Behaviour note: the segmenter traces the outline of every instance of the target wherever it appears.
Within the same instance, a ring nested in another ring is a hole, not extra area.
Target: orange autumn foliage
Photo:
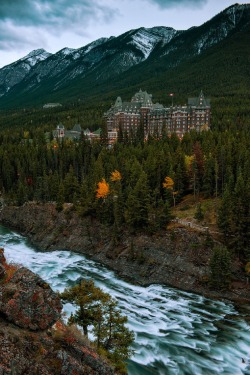
[[[110,180],[113,182],[120,181],[122,178],[121,173],[118,171],[116,170],[112,172],[111,175]]]
[[[102,181],[98,183],[98,187],[96,191],[96,198],[100,199],[101,198],[105,199],[109,194],[110,192],[109,185],[104,178],[103,180],[102,178]]]
[[[174,183],[173,179],[167,176],[167,178],[166,176],[163,183],[163,187],[170,190],[173,190],[174,184]]]

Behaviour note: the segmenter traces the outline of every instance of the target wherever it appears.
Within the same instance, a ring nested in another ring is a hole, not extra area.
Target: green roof
[[[98,130],[97,128],[97,130],[93,132],[93,134],[100,135],[102,130],[100,127]]]

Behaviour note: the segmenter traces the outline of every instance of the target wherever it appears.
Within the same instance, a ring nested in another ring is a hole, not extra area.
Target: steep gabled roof
[[[81,126],[80,124],[75,124],[72,130],[73,131],[77,132],[81,132],[82,131]]]
[[[210,105],[210,99],[206,99],[202,91],[201,90],[199,97],[193,98],[189,98],[188,101],[188,105],[202,108],[211,106]]]
[[[152,102],[152,95],[147,93],[146,91],[142,91],[140,88],[140,91],[135,94],[132,98],[131,101],[132,103],[137,102],[141,104],[141,106],[146,107],[150,106],[151,107],[153,103]]]

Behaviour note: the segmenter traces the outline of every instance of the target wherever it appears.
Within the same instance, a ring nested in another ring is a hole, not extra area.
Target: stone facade
[[[140,124],[143,124],[145,137],[146,139],[150,135],[160,136],[165,128],[167,133],[176,133],[181,139],[186,132],[191,130],[195,130],[199,132],[210,128],[210,100],[205,98],[202,90],[198,98],[188,98],[188,105],[182,106],[177,106],[165,107],[161,104],[152,102],[152,96],[145,91],[141,90],[133,96],[130,102],[123,102],[119,96],[115,103],[104,115],[107,126],[109,138],[113,142],[117,137],[119,129],[128,134],[135,134]]]

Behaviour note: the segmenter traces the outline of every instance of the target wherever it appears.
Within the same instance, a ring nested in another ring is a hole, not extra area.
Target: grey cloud
[[[0,50],[5,51],[21,51],[27,48],[36,48],[39,44],[44,46],[46,49],[46,42],[42,34],[33,29],[32,28],[32,32],[27,30],[20,33],[20,30],[12,27],[12,26],[5,23],[0,23]]]
[[[184,6],[189,6],[193,8],[199,8],[207,3],[208,0],[147,0],[148,2],[156,4],[160,7],[163,8],[170,8]]]
[[[1,0],[0,5],[0,21],[11,21],[14,25],[37,26],[44,25],[56,27],[61,27],[66,24],[71,24],[73,29],[75,24],[79,22],[79,21],[86,22],[91,18],[104,18],[108,16],[112,16],[113,13],[109,7],[98,5],[98,3],[93,0],[46,0]]]
[[[38,41],[43,38],[41,30],[45,28],[51,34],[61,34],[66,30],[79,35],[86,35],[86,26],[91,22],[106,22],[108,19],[112,19],[116,14],[114,10],[105,5],[101,5],[95,0],[5,0],[0,0],[0,49],[10,49],[21,45],[25,46],[30,45],[32,48]],[[25,27],[26,33],[22,32]]]

